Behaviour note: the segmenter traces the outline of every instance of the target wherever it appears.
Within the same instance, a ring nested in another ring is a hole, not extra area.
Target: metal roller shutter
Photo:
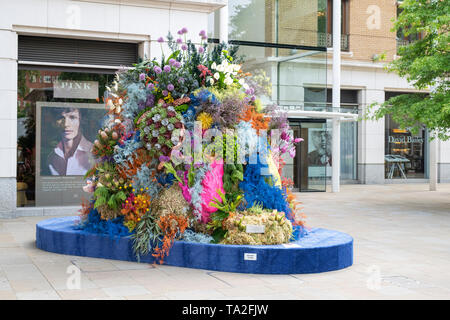
[[[18,36],[18,55],[19,61],[46,62],[56,63],[77,64],[115,66],[130,66],[138,61],[138,45],[134,43],[127,43],[72,39],[54,38],[48,37]]]

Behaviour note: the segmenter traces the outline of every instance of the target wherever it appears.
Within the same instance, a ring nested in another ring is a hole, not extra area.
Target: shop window
[[[70,72],[50,70],[41,70],[20,66],[18,73],[18,117],[17,130],[18,143],[17,166],[17,177],[18,187],[25,196],[18,197],[18,206],[49,206],[78,205],[85,195],[82,189],[84,182],[83,176],[93,164],[90,151],[98,130],[101,128],[106,112],[102,99],[106,85],[112,81],[114,77],[113,71],[109,74]],[[36,83],[35,79],[43,79]]]
[[[427,178],[427,174],[428,160],[427,156],[428,148],[428,134],[426,128],[420,129],[418,133],[413,134],[408,128],[403,129],[394,121],[390,115],[387,115],[385,119],[385,178],[388,179]],[[386,93],[386,100],[393,96],[402,93]]]

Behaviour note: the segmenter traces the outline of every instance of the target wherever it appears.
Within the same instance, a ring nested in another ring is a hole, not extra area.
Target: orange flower
[[[256,111],[254,106],[246,106],[246,108],[244,112],[240,117],[241,120],[251,123],[252,127],[256,130],[258,135],[260,134],[258,130],[267,130],[268,128],[269,123],[270,119],[265,117],[265,113],[259,113]]]
[[[158,222],[158,225],[164,235],[161,247],[156,247],[152,255],[158,260],[159,264],[163,264],[164,257],[168,256],[170,250],[172,246],[178,232],[182,235],[188,226],[188,222],[186,217],[173,214],[169,214],[167,215],[161,216]]]

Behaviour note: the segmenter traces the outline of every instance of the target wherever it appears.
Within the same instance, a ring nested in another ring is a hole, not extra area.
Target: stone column
[[[0,217],[14,217],[16,208],[16,173],[17,151],[17,46],[17,33],[7,30],[0,30],[0,132]]]
[[[438,158],[437,162],[438,170],[438,182],[441,183],[450,183],[450,140],[446,140],[448,141],[438,141]]]
[[[385,119],[381,119],[377,121],[364,121],[359,122],[358,139],[358,176],[361,183],[366,184],[384,184],[385,175],[384,173],[385,135]],[[384,102],[385,98],[385,94],[383,90],[371,89],[367,89],[362,92],[361,100],[363,108],[363,115],[369,105],[374,102]]]

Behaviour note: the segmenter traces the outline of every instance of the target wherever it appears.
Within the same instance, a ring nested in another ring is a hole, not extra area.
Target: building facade
[[[0,126],[0,217],[72,213],[82,200],[82,174],[89,165],[88,150],[93,136],[101,124],[101,115],[104,111],[102,101],[104,86],[112,80],[116,69],[130,67],[141,58],[160,56],[161,48],[156,39],[186,26],[194,39],[202,29],[207,29],[212,43],[224,40],[239,46],[244,69],[258,76],[264,88],[263,102],[277,104],[292,114],[295,110],[363,114],[368,106],[375,102],[382,102],[396,94],[415,91],[407,81],[383,69],[386,63],[395,59],[397,47],[412,40],[391,32],[392,20],[399,10],[396,0],[342,0],[341,105],[336,111],[331,105],[332,83],[332,0],[171,0],[163,1],[141,0],[120,1],[116,0],[23,0],[9,1],[1,0],[0,18]],[[342,122],[340,138],[341,151],[340,162],[341,181],[345,183],[379,184],[401,182],[425,182],[428,177],[429,147],[426,127],[417,136],[399,128],[389,117],[378,121]],[[325,117],[291,117],[290,122],[296,136],[304,138],[294,159],[286,159],[285,175],[293,180],[298,191],[325,191],[330,177],[333,160],[331,156],[331,121]],[[438,178],[440,182],[450,182],[450,142],[438,142]],[[62,133],[79,145],[74,154],[66,155],[60,138]],[[73,160],[62,165],[59,160],[62,156]],[[61,122],[73,124],[61,131]]]
[[[230,0],[228,5],[229,19],[229,42],[243,45],[241,50],[245,57],[245,66],[250,72],[262,70],[271,77],[272,93],[269,100],[291,111],[309,110],[356,113],[363,115],[372,103],[381,103],[393,96],[404,93],[417,92],[406,80],[385,69],[386,64],[395,59],[398,46],[407,44],[417,38],[392,32],[393,22],[399,12],[399,1],[391,0],[342,0],[341,15],[341,105],[338,111],[331,107],[332,69],[332,0],[318,0],[312,1],[292,0],[238,1]],[[425,127],[417,135],[402,129],[388,116],[378,121],[364,121],[341,123],[341,149],[340,162],[341,182],[371,184],[427,182],[429,175],[429,133]],[[324,191],[331,174],[331,121],[313,117],[303,118],[291,117],[293,129],[306,141],[298,148],[297,157],[286,166],[286,175],[291,177],[300,191]],[[437,150],[438,182],[450,182],[450,142],[438,141]]]

